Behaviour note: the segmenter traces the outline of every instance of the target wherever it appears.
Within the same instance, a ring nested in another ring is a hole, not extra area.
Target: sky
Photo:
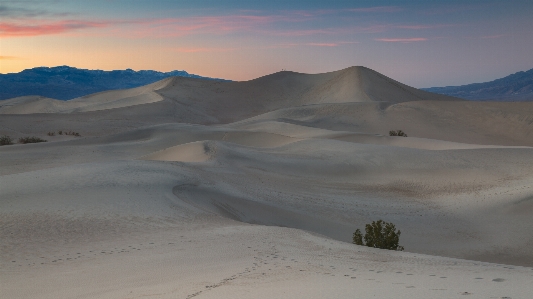
[[[358,65],[365,66],[403,83],[419,88],[425,87],[459,85],[493,80],[516,72],[533,69],[533,0],[468,0],[396,0],[350,1],[336,0],[308,1],[205,0],[186,1],[178,0],[0,0],[0,73],[12,73],[35,67],[67,65],[80,68],[109,70],[130,68],[136,70],[148,69],[161,71],[182,70],[198,75],[242,81],[252,79],[283,70],[305,73],[323,73]]]

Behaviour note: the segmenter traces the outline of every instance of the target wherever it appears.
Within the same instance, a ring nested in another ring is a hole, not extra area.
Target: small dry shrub
[[[31,137],[22,137],[18,139],[18,142],[22,144],[33,143],[47,142],[47,140],[42,139],[38,137],[33,136]]]
[[[0,146],[6,145],[10,145],[13,144],[11,137],[7,135],[2,135],[4,136],[0,136]]]
[[[65,135],[71,135],[76,137],[80,137],[81,135],[77,132],[70,131],[66,131],[65,133],[64,131]]]
[[[406,133],[401,130],[396,130],[398,131],[392,130],[390,131],[389,132],[389,136],[397,136],[408,137]]]

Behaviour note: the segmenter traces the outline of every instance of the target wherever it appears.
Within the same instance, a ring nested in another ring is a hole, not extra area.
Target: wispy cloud
[[[17,60],[22,58],[15,56],[0,56],[0,60]]]
[[[483,36],[480,38],[485,39],[495,39],[500,38],[506,36],[503,34],[499,34],[501,35],[495,35]]]
[[[426,41],[429,39],[425,38],[377,38],[376,41],[389,42],[399,42],[404,43],[417,42]]]
[[[332,29],[313,29],[291,30],[285,30],[282,29],[278,30],[273,30],[263,31],[263,33],[266,33],[271,35],[284,36],[290,37],[301,36],[317,35],[322,34],[331,34],[335,33],[336,30]]]
[[[171,49],[171,50],[182,53],[190,53],[209,52],[227,52],[237,50],[237,48],[219,48],[213,47],[215,48],[203,47],[178,47],[180,48],[175,48]]]
[[[283,29],[269,30],[261,30],[261,32],[266,34],[278,36],[283,36],[292,37],[301,36],[324,35],[346,34],[369,33],[375,33],[382,32],[386,30],[391,27],[388,25],[374,25],[370,26],[355,26],[331,28],[312,29],[290,30]]]
[[[134,28],[133,30],[135,37],[176,37],[194,34],[229,34],[235,32],[257,30],[262,26],[279,22],[292,20],[288,16],[280,15],[246,15],[207,16],[202,16],[179,18],[173,18],[146,20],[140,20],[137,22],[142,23],[143,27]]]
[[[11,6],[5,5],[0,5],[0,17],[7,19],[20,19],[31,18],[54,17],[63,17],[72,16],[73,14],[65,12],[52,12],[42,9],[22,7]]]
[[[357,8],[347,9],[347,11],[356,12],[384,12],[389,13],[402,11],[403,10],[401,7],[395,6],[377,6],[375,7]]]
[[[52,20],[40,18],[33,18],[28,15],[24,18],[16,19],[7,19],[0,22],[0,37],[17,37],[59,34],[81,29],[118,26],[125,25],[134,25],[119,31],[122,34],[126,33],[132,37],[170,37],[187,35],[192,34],[210,33],[221,34],[256,29],[265,24],[272,24],[276,22],[289,22],[295,19],[287,15],[263,15],[241,14],[239,15],[207,16],[198,16],[178,18],[148,19],[122,19],[100,20]],[[13,15],[13,9],[4,8],[4,14],[8,14]],[[18,15],[23,15],[22,11],[18,11]],[[37,11],[32,14],[39,15]],[[0,17],[2,12],[0,9]]]
[[[441,5],[431,6],[430,8],[419,10],[419,13],[426,15],[438,15],[458,13],[458,12],[462,13],[473,10],[478,10],[489,5],[493,5],[490,3],[471,3],[464,1],[463,3],[457,4]]]
[[[265,14],[255,11],[240,11],[236,14],[205,16],[194,16],[170,18],[136,19],[81,20],[60,18],[58,20],[28,17],[32,15],[46,14],[45,12],[33,11],[23,9],[3,8],[5,14],[27,15],[27,19],[7,19],[0,22],[0,37],[27,37],[44,35],[61,34],[95,28],[111,28],[104,31],[93,31],[93,33],[131,38],[169,38],[203,34],[216,34],[220,35],[244,32],[267,35],[289,37],[350,34],[383,32],[395,28],[412,29],[419,29],[434,28],[434,26],[426,25],[410,25],[376,24],[365,26],[351,26],[347,24],[337,23],[332,27],[325,28],[321,27],[317,28],[317,24],[313,23],[314,17],[323,14],[342,14],[348,12],[394,12],[402,9],[395,6],[378,6],[374,7],[333,10],[283,11],[272,14]],[[0,6],[0,16],[2,13],[2,6]],[[294,27],[293,23],[301,23]],[[336,16],[332,15],[327,18]]]
[[[106,27],[111,24],[108,22],[98,22],[70,20],[64,20],[62,21],[40,22],[40,21],[23,24],[6,22],[0,22],[0,37],[23,37],[45,35],[64,33],[70,31],[87,28]]]
[[[432,29],[442,28],[449,27],[453,27],[460,26],[460,24],[431,24],[433,25],[425,24],[417,24],[413,25],[394,25],[393,27],[395,28],[413,30]]]
[[[327,9],[305,10],[287,10],[282,12],[283,14],[297,16],[305,17],[309,18],[314,17],[327,15],[331,15],[349,12],[356,13],[373,13],[371,12],[380,13],[390,13],[404,10],[402,8],[395,6],[378,6],[376,7],[353,8],[339,9]]]
[[[340,45],[337,43],[306,43],[305,45],[311,46],[328,47],[336,47]]]
[[[270,46],[267,48],[284,48],[303,47],[309,46],[314,47],[336,47],[349,44],[357,44],[360,42],[352,41],[341,41],[339,42],[319,42],[297,43],[284,43]]]

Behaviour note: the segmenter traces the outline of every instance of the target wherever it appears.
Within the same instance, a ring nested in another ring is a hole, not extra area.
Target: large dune
[[[194,298],[454,298],[468,295],[473,298],[527,298],[532,292],[533,262],[533,103],[474,103],[416,90],[364,67],[352,67],[341,71],[315,75],[281,72],[245,82],[216,82],[176,77],[131,90],[109,91],[66,102],[36,97],[17,98],[0,102],[0,133],[16,138],[33,134],[49,140],[45,143],[1,146],[0,156],[0,298]],[[377,219],[394,222],[402,232],[400,241],[405,253],[351,245],[352,232]],[[74,130],[83,136],[46,136],[47,131]],[[403,129],[410,137],[388,137],[389,130]]]

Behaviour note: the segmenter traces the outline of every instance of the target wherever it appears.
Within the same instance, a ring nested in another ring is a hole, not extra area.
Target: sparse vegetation
[[[77,132],[69,131],[65,131],[64,134],[66,135],[70,135],[78,137],[82,136]]]
[[[18,139],[18,142],[22,144],[33,143],[47,142],[47,140],[42,139],[38,137],[33,136],[31,137],[22,137]]]
[[[360,230],[358,229],[354,232],[353,237],[353,243],[357,245],[362,245],[376,248],[392,250],[403,251],[404,247],[399,245],[399,238],[401,234],[400,230],[396,231],[395,225],[391,223],[385,222],[382,219],[377,221],[373,221],[372,224],[366,224],[365,228],[364,243],[363,240],[363,236]]]
[[[396,130],[398,131],[392,130],[390,131],[389,132],[389,136],[395,136],[408,137],[406,133],[401,130]]]
[[[7,135],[2,135],[4,136],[0,136],[0,146],[6,145],[10,145],[13,144],[11,137]]]
[[[63,131],[59,130],[61,131],[58,131],[59,136],[60,135],[63,135]]]
[[[48,132],[47,135],[50,136],[55,136],[55,132]]]

